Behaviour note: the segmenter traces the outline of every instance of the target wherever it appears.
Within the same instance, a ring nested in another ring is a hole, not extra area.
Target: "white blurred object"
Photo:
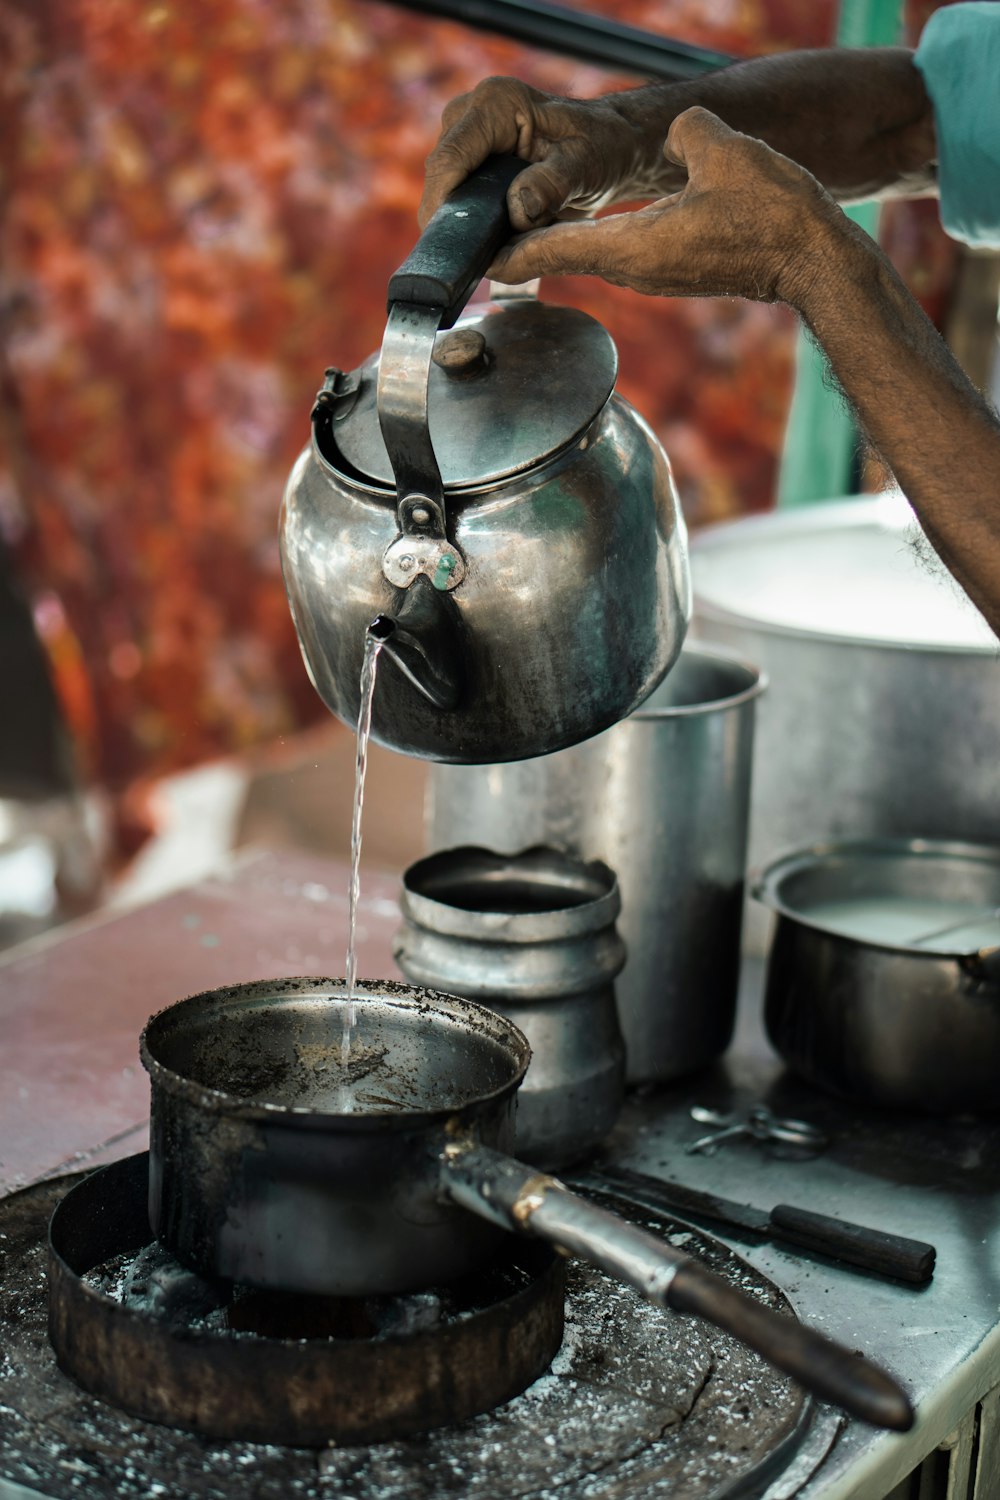
[[[99,799],[68,795],[37,800],[0,798],[0,947],[8,947],[93,908],[101,897],[105,843],[104,813]]]
[[[219,867],[233,847],[247,789],[248,767],[235,759],[210,763],[163,779],[151,794],[157,830],[152,838],[143,846],[110,892],[108,905],[119,907],[154,899],[174,890],[196,882]]]
[[[813,508],[774,513],[767,528],[736,522],[726,528],[727,545],[699,547],[692,567],[699,609],[799,632],[856,641],[949,649],[997,652],[998,642],[978,610],[930,548],[905,497],[897,492],[869,499],[825,503]]]

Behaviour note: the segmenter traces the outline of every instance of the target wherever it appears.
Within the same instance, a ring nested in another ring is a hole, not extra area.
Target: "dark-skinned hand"
[[[809,281],[823,269],[812,254],[822,227],[842,217],[839,208],[809,173],[761,142],[731,130],[710,112],[695,106],[678,116],[670,128],[663,153],[688,175],[682,190],[638,210],[591,220],[555,224],[521,235],[501,251],[490,271],[492,278],[515,284],[543,276],[578,274],[594,275],[645,294],[667,296],[739,296],[755,300],[799,302]]]
[[[613,97],[581,101],[547,95],[510,77],[485,79],[472,91],[454,99],[445,107],[441,137],[426,163],[424,192],[418,215],[422,228],[451,191],[492,153],[516,154],[529,163],[508,192],[508,207],[513,227],[520,232],[546,223],[563,214],[577,216],[624,199],[651,195],[642,191],[643,157],[653,156],[657,171],[663,171],[658,142],[651,144],[616,109]]]

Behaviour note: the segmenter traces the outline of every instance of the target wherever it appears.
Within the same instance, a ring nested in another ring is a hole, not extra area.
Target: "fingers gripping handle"
[[[699,1316],[736,1337],[818,1397],[873,1425],[907,1431],[913,1422],[913,1409],[905,1393],[889,1375],[863,1357],[744,1294],[665,1241],[567,1190],[557,1180],[484,1148],[472,1147],[446,1154],[444,1188],[457,1203],[512,1230],[535,1235],[619,1278],[655,1304]]]
[[[492,156],[448,197],[432,218],[411,253],[389,281],[388,302],[444,309],[440,325],[443,330],[452,326],[499,249],[512,234],[506,203],[507,188],[528,163],[514,156]]]

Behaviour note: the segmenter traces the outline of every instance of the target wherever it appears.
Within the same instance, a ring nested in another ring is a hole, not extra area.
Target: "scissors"
[[[777,1116],[766,1106],[758,1104],[745,1110],[726,1113],[696,1105],[690,1108],[690,1116],[698,1123],[715,1127],[712,1131],[685,1147],[687,1154],[697,1153],[714,1154],[720,1144],[728,1140],[746,1138],[767,1143],[791,1146],[817,1153],[825,1149],[829,1143],[829,1138],[822,1130],[805,1121]]]

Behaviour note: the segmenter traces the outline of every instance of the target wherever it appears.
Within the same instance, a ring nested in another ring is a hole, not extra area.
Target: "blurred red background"
[[[544,89],[584,96],[637,83],[386,4],[333,0],[9,0],[0,10],[3,64],[2,287],[0,306],[0,523],[31,597],[85,778],[108,789],[123,809],[130,785],[291,732],[323,716],[301,663],[280,580],[275,527],[285,475],[308,434],[308,410],[326,364],[352,368],[381,343],[386,280],[414,242],[423,166],[445,102],[490,73],[512,73]],[[719,301],[655,302],[590,281],[549,283],[543,294],[587,308],[610,329],[620,348],[623,392],[657,428],[671,456],[691,525],[771,506],[793,374],[794,322],[785,309]],[[834,0],[715,0],[624,0],[588,7],[658,32],[742,56],[831,42],[836,21]],[[935,317],[946,303],[953,251],[938,228],[933,204],[897,207],[886,218],[885,242]],[[142,835],[119,818],[121,849]]]

